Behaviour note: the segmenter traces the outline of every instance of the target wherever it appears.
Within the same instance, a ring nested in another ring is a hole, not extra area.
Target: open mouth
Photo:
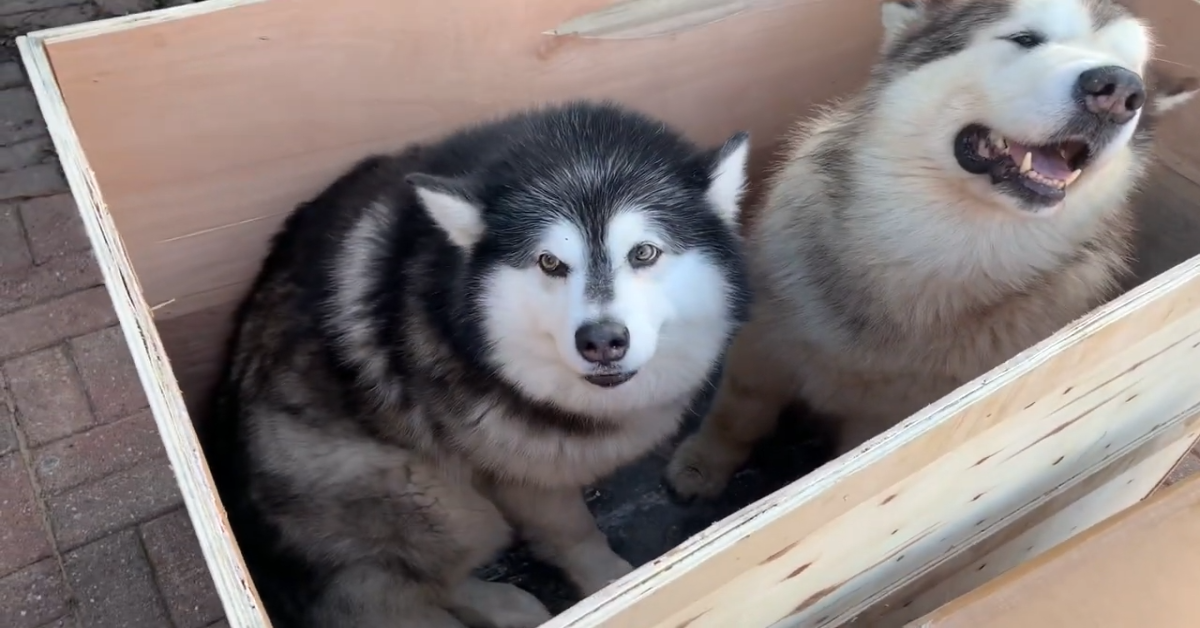
[[[1053,205],[1065,198],[1067,188],[1077,181],[1087,166],[1092,156],[1092,149],[1085,140],[1071,140],[1045,145],[1024,144],[1005,137],[983,125],[973,124],[964,128],[956,137],[954,152],[959,165],[966,171],[973,174],[990,174],[993,183],[1032,205],[1039,206]]]
[[[631,372],[615,373],[593,374],[585,376],[584,379],[591,384],[604,388],[612,388],[620,385],[632,379],[636,375],[636,371]]]

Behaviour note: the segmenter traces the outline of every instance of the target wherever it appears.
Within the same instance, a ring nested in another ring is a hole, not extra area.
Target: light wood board
[[[751,132],[756,161],[761,165],[797,114],[862,83],[878,36],[877,8],[872,0],[757,0],[737,2],[728,14],[715,15],[689,2],[654,1],[660,12],[641,17],[670,33],[644,38],[628,28],[608,27],[598,34],[546,35],[565,23],[573,32],[589,28],[586,16],[609,0],[544,0],[490,5],[474,0],[345,1],[291,0],[284,2],[225,3],[230,8],[195,12],[185,19],[146,20],[107,32],[45,34],[48,52],[75,129],[140,280],[190,403],[209,383],[234,302],[247,287],[270,237],[293,206],[316,193],[343,169],[369,152],[390,150],[520,106],[577,97],[612,97],[667,119],[699,141],[716,144],[740,128]],[[866,26],[849,33],[820,25],[853,23]],[[698,16],[700,26],[663,16]]]
[[[1200,625],[1200,599],[1195,595],[1196,583],[1200,578],[1200,553],[1194,550],[1200,542],[1200,476],[1193,476],[1162,491],[1144,503],[1128,508],[1110,519],[986,585],[909,624],[911,628],[1122,628],[1134,627],[1191,628]]]
[[[518,106],[571,97],[613,97],[668,120],[701,142],[717,143],[736,129],[750,129],[759,175],[792,121],[862,83],[879,43],[878,3],[874,0],[638,0],[612,5],[606,0],[544,0],[492,5],[469,0],[343,0],[209,0],[201,4],[32,34],[18,43],[96,253],[232,627],[267,626],[230,534],[190,422],[212,373],[232,310],[284,215],[367,152],[388,150]],[[1153,256],[1144,260],[1141,280],[1183,262],[867,444],[713,527],[551,621],[546,627],[703,628],[840,625],[868,615],[891,623],[994,575],[1144,496],[1195,439],[1200,383],[1200,304],[1199,230],[1200,109],[1191,104],[1164,128],[1163,164],[1142,199]],[[1200,62],[1200,40],[1190,37],[1200,19],[1192,0],[1168,0],[1145,8],[1160,33],[1165,58]],[[969,578],[950,578],[986,559],[993,566]],[[911,610],[888,613],[897,601]]]

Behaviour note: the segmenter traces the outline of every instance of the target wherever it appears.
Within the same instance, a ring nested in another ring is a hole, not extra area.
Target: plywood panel
[[[845,622],[830,621],[846,628],[898,628],[1052,548],[1146,497],[1160,484],[1162,479],[1195,444],[1200,431],[1200,413],[1163,430],[1127,452],[1106,462],[1102,468],[1082,470],[1065,484],[1047,493],[992,530],[983,530],[957,553],[949,553],[926,569],[909,574],[895,586],[849,612]]]
[[[1200,476],[1195,476],[1166,489],[1143,504],[1130,508],[1100,525],[981,588],[910,624],[913,628],[1117,628],[1140,626],[1159,628],[1192,628],[1200,623],[1200,599],[1195,594],[1195,584],[1200,577],[1200,554],[1194,550],[1200,542]]]
[[[49,54],[65,99],[71,103],[71,119],[151,304],[162,304],[159,321],[208,308],[222,286],[245,285],[281,216],[367,152],[391,150],[514,107],[573,97],[613,97],[671,121],[700,141],[717,143],[739,128],[749,129],[761,157],[799,113],[862,82],[876,45],[879,25],[875,0],[762,0],[724,4],[738,9],[711,16],[717,22],[652,37],[623,38],[622,28],[593,37],[546,35],[559,24],[607,6],[610,0],[534,0],[513,4],[459,0],[355,1],[291,0],[254,4],[102,34],[49,41]],[[667,9],[706,12],[690,3],[662,2]]]

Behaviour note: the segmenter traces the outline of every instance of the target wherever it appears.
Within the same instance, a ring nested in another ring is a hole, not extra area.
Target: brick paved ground
[[[185,0],[0,0],[0,628],[195,628],[227,626],[185,511],[92,254],[11,39],[29,30],[156,8]]]
[[[226,626],[192,531],[90,249],[11,41],[13,36],[29,30],[184,3],[189,0],[0,0],[0,628],[194,628]],[[1200,458],[1193,453],[1171,479],[1200,470]]]

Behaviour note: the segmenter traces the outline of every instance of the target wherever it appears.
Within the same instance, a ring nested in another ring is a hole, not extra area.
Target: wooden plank
[[[909,625],[916,628],[1122,628],[1147,625],[1156,628],[1192,628],[1200,623],[1200,599],[1195,594],[1195,584],[1200,577],[1200,555],[1194,549],[1200,541],[1200,476],[1194,476],[1164,490],[1142,504],[1129,508],[1085,533]]]
[[[983,532],[974,544],[942,557],[942,562],[924,571],[910,574],[896,586],[848,613],[852,618],[845,622],[833,621],[829,624],[852,628],[895,628],[931,611],[1050,549],[1148,496],[1195,444],[1200,434],[1200,412],[1180,423],[1168,426],[1145,442],[1100,468],[1083,471],[1070,483],[1040,498],[1010,520]]]
[[[232,628],[266,628],[270,626],[231,533],[198,442],[164,348],[121,237],[105,205],[100,190],[73,129],[67,108],[56,82],[42,40],[36,33],[16,39],[20,52],[95,255],[148,401],[201,549]]]
[[[875,0],[707,0],[703,3],[656,0],[622,3],[625,18],[598,26],[587,14],[608,6],[610,0],[533,0],[514,11],[506,4],[481,4],[475,0],[414,0],[410,2],[295,0],[288,2],[220,2],[220,9],[177,11],[43,33],[61,90],[71,106],[72,121],[143,288],[190,406],[208,389],[227,320],[285,214],[366,153],[393,149],[510,108],[566,97],[613,97],[669,120],[701,141],[719,141],[739,127],[751,130],[755,172],[761,173],[787,127],[806,110],[863,82],[874,53],[880,28]],[[429,55],[430,38],[447,47],[445,54]],[[707,8],[716,3],[732,7],[712,15]],[[637,24],[650,25],[658,37],[639,32]],[[561,25],[570,35],[550,35]]]
[[[724,0],[738,9],[702,25],[666,24],[669,36],[625,38],[547,34],[560,25],[607,6],[611,0],[531,0],[514,7],[468,0],[347,0],[238,3],[175,20],[157,19],[113,31],[48,37],[48,50],[78,134],[151,304],[162,304],[159,320],[223,304],[211,300],[222,288],[247,284],[270,236],[293,206],[315,193],[345,167],[368,152],[391,150],[512,108],[569,97],[613,97],[669,120],[700,141],[716,142],[739,128],[749,129],[760,162],[797,115],[864,80],[880,29],[875,0]],[[676,3],[672,10],[690,15],[690,3]],[[430,55],[431,41],[443,48]]]

